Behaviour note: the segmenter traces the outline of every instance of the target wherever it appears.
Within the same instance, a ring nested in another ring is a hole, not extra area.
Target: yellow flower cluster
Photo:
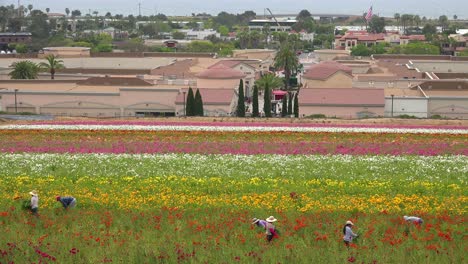
[[[383,211],[403,213],[416,211],[433,212],[450,212],[461,215],[466,213],[468,198],[462,187],[454,183],[445,185],[421,181],[415,181],[404,185],[390,181],[373,181],[363,180],[351,181],[331,179],[312,179],[303,181],[299,179],[261,178],[257,177],[237,179],[226,177],[208,177],[204,178],[188,176],[180,177],[176,176],[132,177],[128,176],[118,177],[83,177],[76,179],[71,178],[37,177],[20,176],[22,177],[5,177],[0,179],[0,206],[6,206],[19,198],[27,198],[29,190],[34,189],[39,190],[41,208],[52,208],[57,206],[54,197],[58,195],[72,195],[77,198],[80,206],[84,208],[112,208],[144,210],[161,207],[197,208],[212,207],[255,208],[269,210],[294,210],[302,212],[315,211],[349,211],[378,212]]]

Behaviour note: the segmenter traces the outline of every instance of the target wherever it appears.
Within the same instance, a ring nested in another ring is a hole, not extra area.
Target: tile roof
[[[210,69],[219,65],[222,65],[232,68],[242,63],[243,64],[247,66],[251,67],[255,69],[256,68],[249,64],[250,63],[259,63],[259,61],[257,60],[253,60],[231,59],[229,60],[221,60],[212,65],[208,67]]]
[[[424,91],[429,90],[462,90],[467,91],[468,89],[468,81],[466,80],[430,80],[432,81],[427,81],[422,83],[419,85]],[[415,89],[418,87],[414,87],[411,89]]]
[[[333,61],[327,61],[317,64],[310,66],[312,67],[307,68],[305,73],[302,78],[309,79],[314,79],[323,80],[327,79],[332,75],[339,71],[341,71],[351,76],[352,78],[352,69],[349,67],[337,62]]]
[[[222,64],[220,64],[206,70],[196,75],[198,78],[207,79],[240,79],[245,77],[246,75],[240,71],[231,68]]]
[[[92,77],[85,80],[81,80],[76,83],[78,85],[93,85],[118,86],[153,86],[152,84],[143,80],[138,78],[118,77]]]
[[[311,89],[301,89],[299,96],[299,103],[302,105],[331,105],[354,106],[370,105],[377,106],[384,106],[385,102],[384,89],[370,88],[333,88]]]
[[[376,33],[378,34],[373,33],[369,33],[366,31],[347,31],[340,39],[341,41],[345,41],[347,39],[356,39],[359,41],[371,41],[384,40],[385,36],[385,34],[383,33]]]
[[[231,104],[232,98],[233,100],[235,90],[233,89],[223,89],[203,88],[199,88],[202,99],[204,104]],[[184,96],[183,92],[187,92],[184,94],[187,95],[188,89],[181,89],[181,92],[177,95],[176,100],[176,104],[183,104],[184,100]],[[195,95],[197,89],[192,88]]]
[[[410,40],[424,41],[426,40],[425,35],[410,35],[408,36]]]

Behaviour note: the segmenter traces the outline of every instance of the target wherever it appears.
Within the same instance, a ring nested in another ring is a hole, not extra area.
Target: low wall
[[[100,52],[98,53],[91,53],[91,57],[125,57],[132,58],[155,57],[175,57],[206,58],[211,58],[215,56],[215,53],[202,53],[180,52]]]
[[[23,54],[0,54],[0,59],[4,58],[7,59],[16,58],[29,59],[33,59],[38,58],[38,53],[27,53]]]

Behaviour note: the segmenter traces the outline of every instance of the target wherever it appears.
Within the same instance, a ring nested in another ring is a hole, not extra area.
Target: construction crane
[[[280,31],[283,31],[283,29],[279,22],[278,22],[276,18],[273,14],[269,8],[266,8],[266,10],[270,13],[272,17],[275,21]]]

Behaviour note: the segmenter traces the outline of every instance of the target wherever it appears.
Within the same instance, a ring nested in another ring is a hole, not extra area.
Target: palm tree
[[[400,21],[401,15],[399,13],[395,13],[394,16],[394,18],[397,22],[397,26],[400,27]]]
[[[285,90],[289,90],[289,83],[291,75],[296,72],[299,65],[298,57],[296,56],[295,52],[290,46],[287,42],[281,46],[281,47],[274,59],[274,67],[277,69],[283,69],[285,77]]]
[[[70,10],[71,9],[67,8],[65,10],[67,16],[69,16],[70,12]]]
[[[47,63],[43,62],[40,63],[39,66],[44,69],[50,72],[51,76],[51,79],[54,79],[55,73],[57,69],[61,69],[64,68],[64,65],[62,60],[57,60],[57,57],[54,55],[49,55],[46,57]]]
[[[9,73],[11,79],[37,79],[37,76],[40,68],[37,64],[30,61],[20,61],[12,64],[11,67],[14,67],[13,71]]]
[[[46,13],[49,13],[50,9],[51,8],[46,8]]]
[[[266,74],[265,74],[259,79],[255,82],[255,84],[258,88],[258,90],[265,90],[265,86],[266,88],[267,86],[273,89],[280,87],[284,84],[281,78],[277,77],[272,73],[268,73]]]
[[[31,4],[30,3],[27,7],[27,8],[29,11],[30,14],[33,9],[33,5]]]

